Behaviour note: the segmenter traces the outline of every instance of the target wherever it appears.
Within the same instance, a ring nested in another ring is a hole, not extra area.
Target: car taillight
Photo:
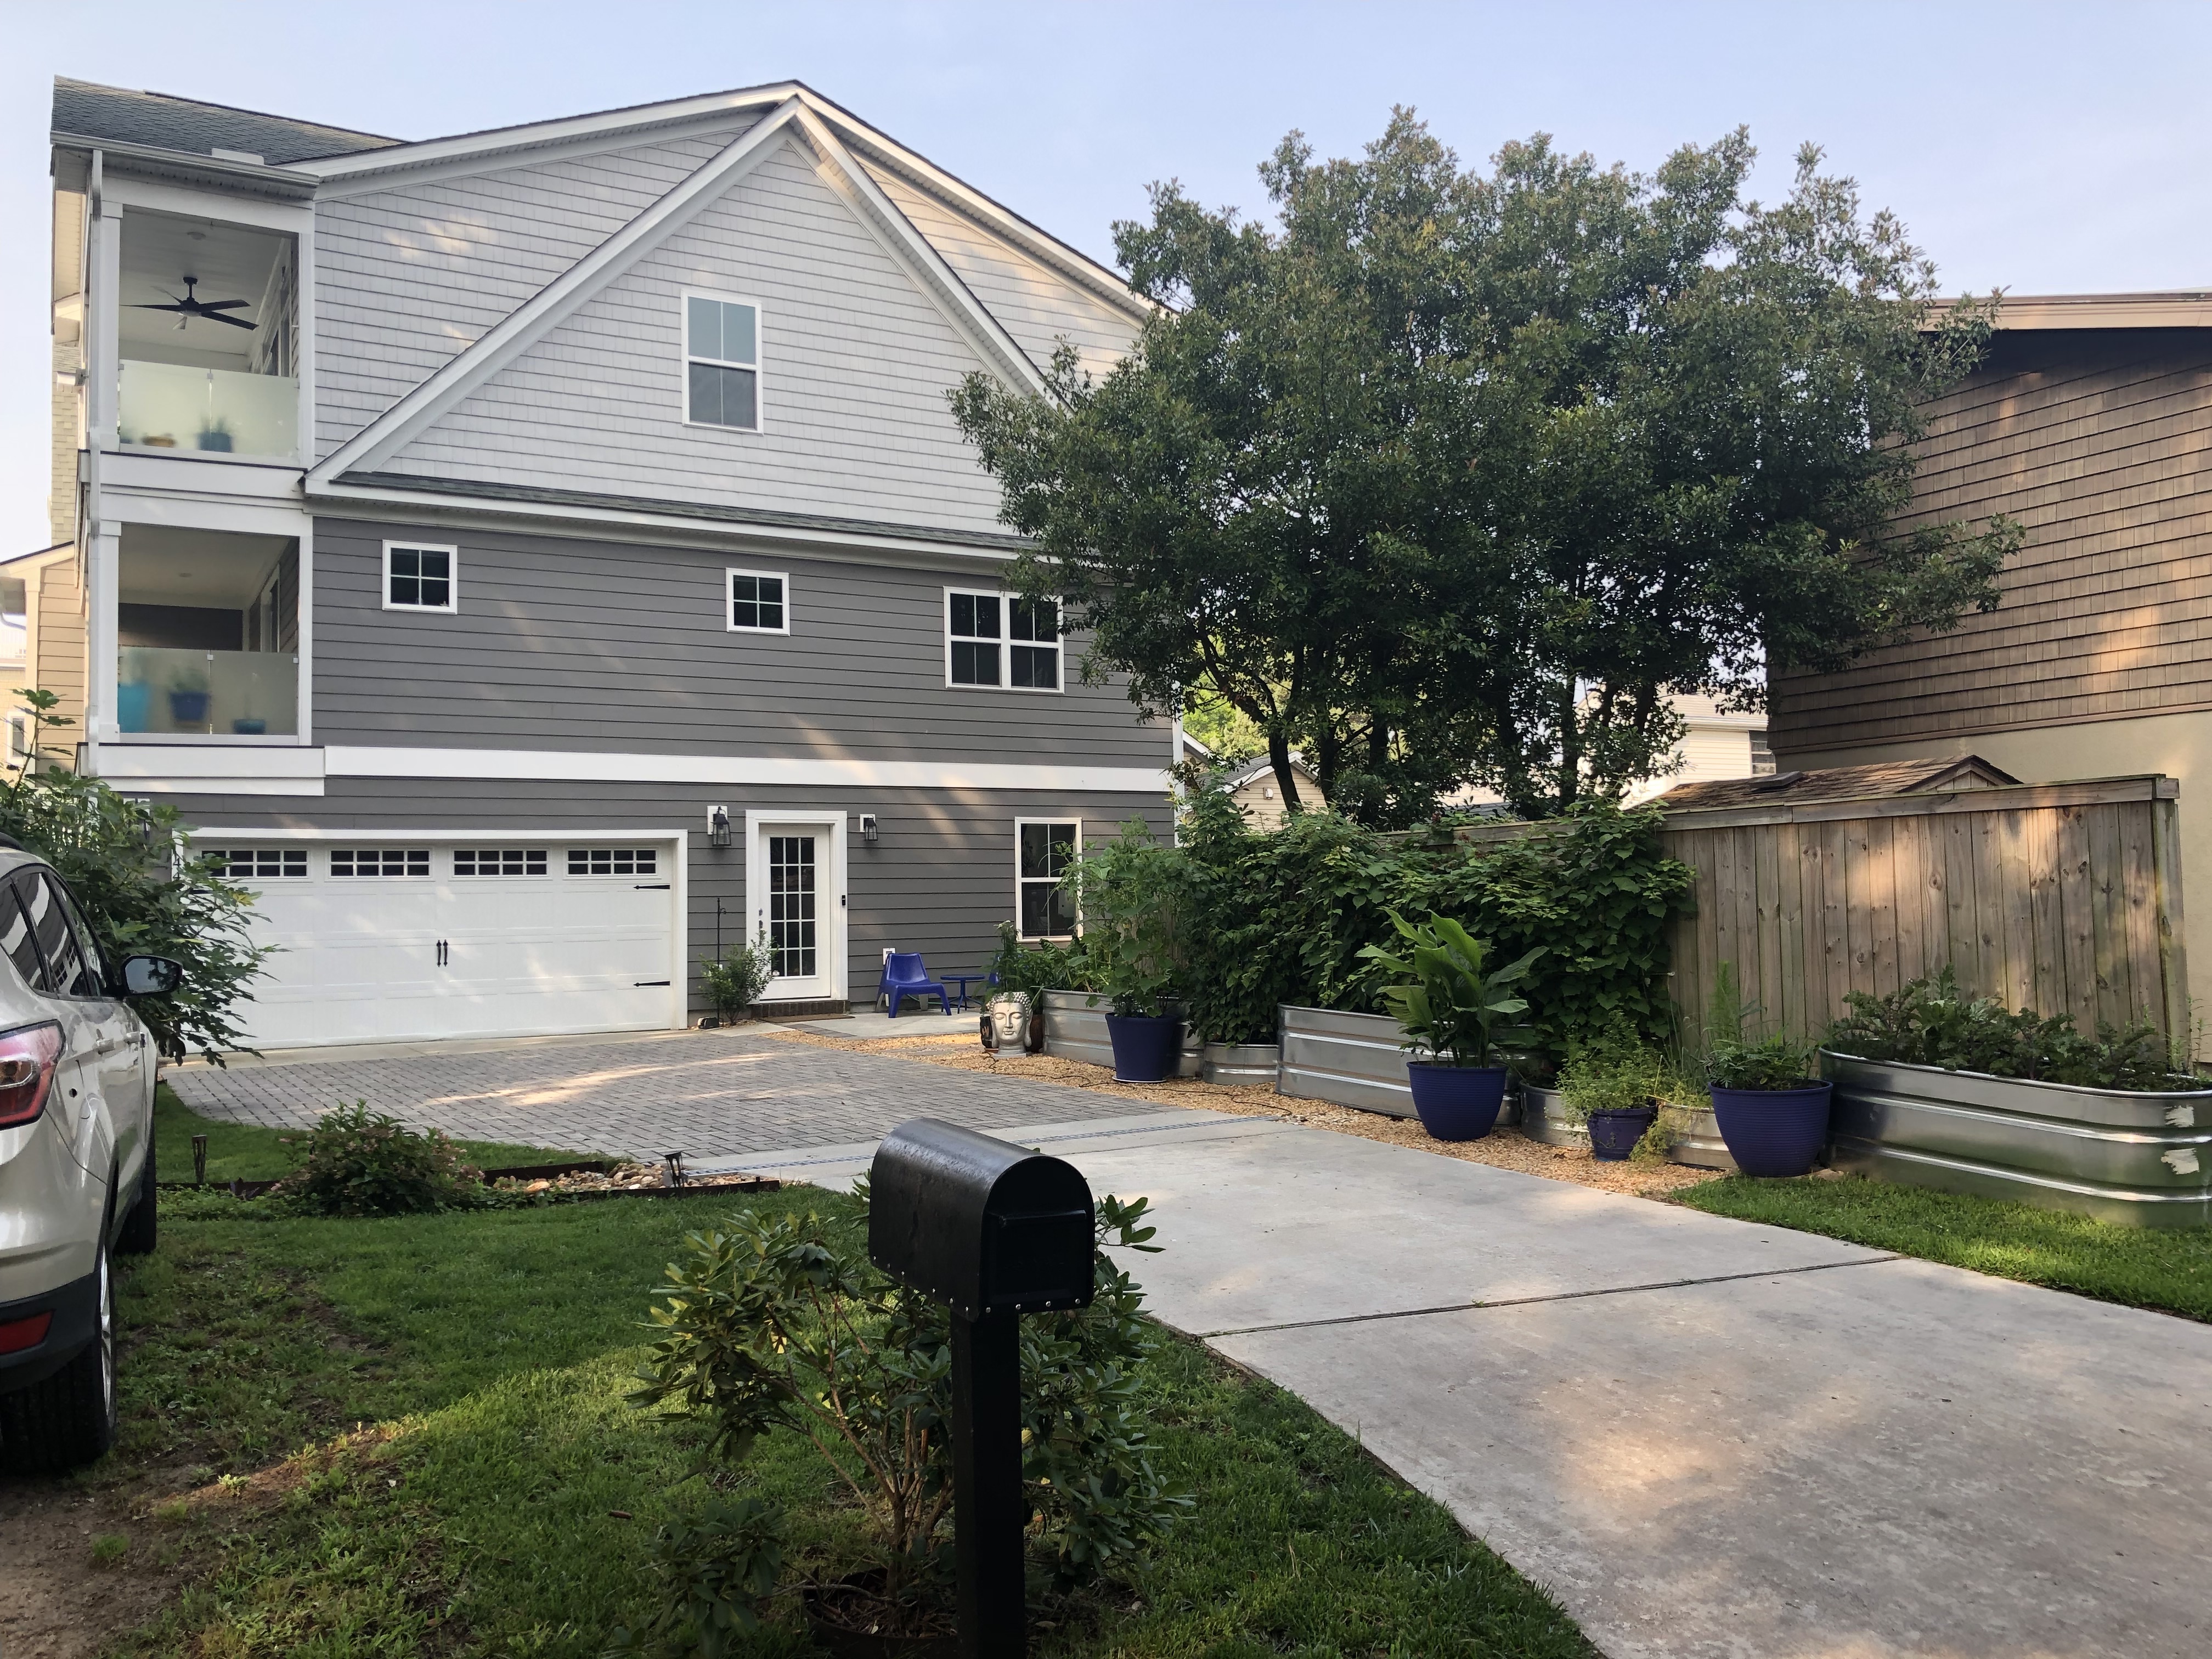
[[[0,1034],[0,1128],[21,1126],[36,1120],[46,1103],[64,1042],[59,1024],[46,1023]]]
[[[51,1328],[52,1315],[49,1310],[23,1318],[0,1323],[0,1355],[19,1352],[36,1346],[44,1341]]]

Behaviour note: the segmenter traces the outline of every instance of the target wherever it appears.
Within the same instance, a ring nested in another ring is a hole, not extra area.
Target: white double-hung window
[[[688,290],[684,295],[685,420],[690,424],[757,432],[761,424],[761,316],[756,302]]]
[[[1027,599],[1002,593],[947,589],[946,593],[946,671],[948,685],[1057,692],[1061,690],[1061,644],[1058,602],[1052,599]]]

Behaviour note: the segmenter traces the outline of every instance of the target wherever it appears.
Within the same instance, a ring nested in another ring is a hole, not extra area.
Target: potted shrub
[[[1800,1177],[1810,1170],[1826,1145],[1832,1085],[1814,1074],[1814,1047],[1780,1034],[1748,1041],[1741,1033],[1750,1012],[1741,1003],[1732,963],[1718,965],[1705,1030],[1705,1072],[1717,1125],[1730,1155],[1743,1175],[1766,1177]]]
[[[1160,845],[1142,825],[1132,825],[1119,838],[1079,860],[1063,879],[1075,888],[1083,923],[1084,965],[1094,1006],[1103,998],[1113,1007],[1106,1020],[1117,1082],[1156,1083],[1175,1073],[1180,1056],[1183,1021],[1176,991],[1182,967],[1177,923],[1184,868],[1174,848]]]
[[[1434,915],[1425,924],[1412,925],[1393,909],[1389,919],[1407,944],[1402,957],[1370,944],[1359,953],[1402,977],[1403,982],[1384,988],[1381,994],[1398,1017],[1410,1049],[1431,1057],[1408,1060],[1409,1082],[1416,1112],[1429,1134],[1443,1141],[1480,1139],[1493,1127],[1502,1105],[1508,1075],[1498,1046],[1534,1041],[1528,1027],[1506,1023],[1527,1011],[1528,1002],[1510,991],[1545,949],[1541,945],[1506,966],[1486,972],[1490,947],[1449,918]]]
[[[1558,1090],[1567,1116],[1585,1125],[1593,1154],[1601,1161],[1625,1161],[1656,1121],[1664,1064],[1638,1045],[1613,1046],[1599,1044],[1575,1054],[1560,1072]]]

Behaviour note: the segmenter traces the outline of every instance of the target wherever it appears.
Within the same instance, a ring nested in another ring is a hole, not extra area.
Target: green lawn
[[[273,1180],[286,1175],[292,1164],[284,1139],[296,1132],[214,1121],[197,1115],[181,1103],[167,1083],[157,1086],[155,1113],[157,1180],[188,1183],[193,1177],[191,1137],[202,1133],[208,1137],[207,1180],[212,1184],[226,1184],[233,1180]],[[462,1140],[454,1144],[479,1168],[495,1168],[589,1158],[596,1155],[513,1144]],[[333,1109],[354,1103],[334,1098],[329,1103]]]
[[[728,1198],[630,1200],[382,1221],[270,1218],[256,1206],[188,1193],[165,1196],[163,1248],[126,1279],[125,1439],[97,1478],[133,1481],[157,1504],[129,1549],[184,1564],[196,1578],[171,1612],[118,1651],[224,1656],[522,1655],[596,1659],[610,1626],[636,1617],[646,1553],[663,1517],[703,1498],[709,1475],[694,1425],[632,1410],[623,1400],[642,1353],[638,1320],[683,1231],[727,1213]],[[1550,1601],[1294,1398],[1224,1365],[1194,1346],[1167,1339],[1149,1383],[1169,1471],[1198,1494],[1197,1508],[1138,1578],[1056,1607],[1033,1645],[1039,1656],[1577,1656],[1593,1651]],[[838,1499],[812,1448],[784,1433],[766,1441],[743,1479],[793,1510],[794,1542],[807,1567],[834,1574],[860,1560],[859,1514]],[[750,1651],[794,1658],[816,1653],[787,1613]],[[848,1201],[802,1188],[758,1202],[830,1210]],[[163,1504],[161,1493],[197,1486],[202,1498]]]
[[[1715,1213],[1814,1232],[1881,1249],[2124,1304],[2212,1322],[2212,1229],[2132,1229],[2021,1205],[1868,1180],[1762,1180],[1733,1177],[1682,1190],[1674,1201]]]

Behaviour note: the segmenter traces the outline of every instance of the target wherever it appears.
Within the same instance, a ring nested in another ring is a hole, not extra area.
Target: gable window
[[[787,605],[787,579],[782,574],[731,569],[727,571],[729,610],[726,624],[729,630],[789,634]]]
[[[1017,819],[1017,899],[1019,937],[1024,940],[1071,937],[1075,930],[1074,902],[1059,884],[1080,852],[1081,822]]]
[[[690,423],[757,431],[760,426],[760,313],[757,304],[709,295],[688,293],[684,296],[686,386],[686,419]]]
[[[386,542],[384,545],[384,609],[452,612],[457,610],[456,550],[453,547]]]
[[[1060,689],[1060,644],[1057,600],[1031,599],[999,593],[947,589],[946,593],[947,684],[954,686],[993,687],[1058,692]]]

